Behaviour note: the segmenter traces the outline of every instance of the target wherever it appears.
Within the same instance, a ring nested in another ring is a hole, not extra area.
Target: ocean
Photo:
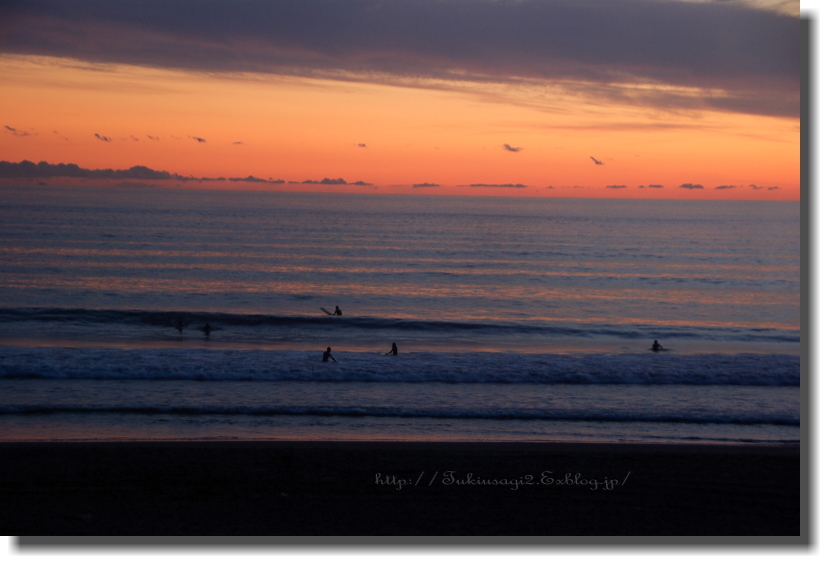
[[[798,444],[800,435],[799,202],[775,202],[526,198],[310,193],[99,187],[3,186],[0,197],[0,440],[433,440],[572,442]],[[324,363],[321,356],[329,346],[335,359]],[[649,348],[656,339],[666,349],[656,353]],[[399,353],[387,356],[394,341]]]

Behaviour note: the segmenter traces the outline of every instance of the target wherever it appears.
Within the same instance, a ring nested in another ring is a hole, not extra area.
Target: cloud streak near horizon
[[[191,71],[228,73],[249,72],[437,88],[462,88],[469,90],[488,83],[554,86],[582,96],[628,104],[668,108],[712,109],[762,115],[797,117],[799,110],[799,18],[734,3],[704,3],[661,0],[534,0],[514,1],[470,0],[235,0],[113,2],[101,0],[5,0],[0,8],[0,53],[60,57],[100,63],[115,63]]]
[[[94,179],[119,179],[193,181],[222,181],[273,184],[285,184],[284,179],[264,179],[250,175],[246,177],[205,177],[185,176],[161,170],[157,170],[141,165],[137,165],[127,169],[89,169],[81,167],[73,163],[65,163],[51,164],[45,161],[37,163],[26,160],[17,163],[5,161],[0,161],[0,179],[32,179],[58,177]],[[361,186],[374,186],[373,184],[363,181],[348,182],[342,178],[331,179],[325,178],[321,180],[305,180],[302,184],[344,185]],[[296,181],[288,181],[293,184],[301,183]]]

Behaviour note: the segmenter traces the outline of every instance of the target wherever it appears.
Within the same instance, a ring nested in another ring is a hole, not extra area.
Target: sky
[[[164,180],[138,175],[130,182],[166,186],[401,193],[586,197],[798,200],[800,191],[799,100],[799,3],[786,0],[145,0],[141,1],[5,0],[0,5],[0,162],[75,163],[83,170],[128,170],[136,166],[172,175]],[[58,182],[58,177],[17,178],[10,172],[0,182]]]

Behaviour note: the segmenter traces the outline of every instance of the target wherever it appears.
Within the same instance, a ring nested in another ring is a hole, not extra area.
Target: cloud
[[[244,145],[244,142],[240,141],[239,141],[232,142],[232,145]]]
[[[424,182],[426,183],[422,183],[414,184],[413,183],[412,188],[422,188],[439,187],[442,185],[433,183],[428,183]]]
[[[704,189],[704,186],[700,184],[685,183],[678,186],[681,188],[692,189]]]
[[[510,146],[510,145],[505,143],[502,147],[507,151],[512,152],[519,152],[523,150],[523,148]]]
[[[228,178],[229,181],[236,182],[248,182],[257,183],[280,184],[284,184],[285,180],[277,179],[278,180],[258,178],[250,175],[244,178],[234,177]]]
[[[661,184],[651,184],[647,186],[650,188],[663,188],[665,187]]]
[[[324,178],[321,180],[306,180],[302,182],[305,184],[317,184],[338,185],[344,185],[349,184],[342,178],[332,179],[328,178]]]
[[[518,183],[514,184],[494,184],[478,183],[476,184],[465,185],[471,187],[485,187],[506,188],[524,188],[528,185]]]
[[[618,189],[627,188],[627,185],[606,185],[606,188],[613,189]]]
[[[44,160],[36,164],[30,161],[25,160],[18,163],[0,161],[0,178],[33,178],[64,177],[98,179],[128,179],[151,180],[202,181],[223,181],[276,184],[285,184],[284,180],[264,179],[252,176],[227,178],[223,177],[203,177],[183,176],[176,173],[172,174],[166,171],[157,171],[145,166],[137,165],[125,170],[103,169],[87,169],[71,163],[50,164]]]
[[[112,138],[106,136],[102,136],[95,132],[94,137],[102,141],[107,142],[111,142],[112,140]]]
[[[206,143],[206,139],[199,137],[194,136],[190,136],[190,138],[200,143]]]
[[[732,189],[736,187],[736,185],[719,185],[715,187],[713,187],[717,190],[721,190]]]
[[[375,186],[371,183],[362,181],[358,181],[349,183],[342,178],[338,178],[334,179],[325,177],[321,180],[308,180],[302,181],[302,184],[312,184],[335,185],[345,185],[368,186]]]
[[[82,168],[75,164],[52,164],[42,161],[36,164],[27,160],[17,163],[0,161],[0,177],[7,178],[67,177],[106,179],[152,179],[156,180],[173,179],[179,177],[164,171],[156,171],[144,166],[135,166],[125,170],[101,169],[93,170]]]
[[[777,190],[780,188],[777,186],[771,186],[766,188],[768,189],[766,190]]]
[[[603,165],[605,164],[601,161],[597,159],[592,156],[590,156],[590,159],[597,165]]]
[[[363,148],[365,148],[368,146],[364,143],[359,143],[358,142],[357,147]]]
[[[160,139],[160,138],[155,136],[149,135],[146,136],[151,140],[155,141],[159,141]]]
[[[4,127],[5,132],[15,136],[22,137],[32,135],[30,132],[19,130],[13,127],[6,125]]]
[[[693,2],[666,0],[536,0],[508,1],[436,0],[247,0],[242,10],[236,0],[180,2],[145,0],[140,4],[107,0],[4,0],[0,9],[0,49],[3,53],[55,56],[99,63],[119,63],[207,72],[251,72],[448,88],[487,83],[552,85],[587,97],[666,108],[702,108],[793,117],[799,116],[800,24],[798,13],[787,15],[737,2]]]

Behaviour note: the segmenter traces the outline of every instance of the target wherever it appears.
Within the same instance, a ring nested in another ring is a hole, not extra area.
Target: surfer
[[[179,318],[177,323],[175,327],[176,327],[180,335],[181,334],[182,334],[184,326],[183,322],[181,318]]]
[[[209,323],[206,323],[202,329],[202,330],[207,338],[209,336],[212,329]]]
[[[651,347],[652,351],[656,352],[662,350],[664,350],[663,346],[659,344],[657,340],[654,340],[654,341]]]
[[[327,363],[329,359],[334,360],[332,361],[338,362],[337,361],[333,356],[331,353],[331,347],[328,347],[326,351],[323,354],[322,361]]]
[[[342,312],[339,307],[340,306],[336,306],[334,311],[334,315],[341,316],[342,316]]]
[[[390,355],[397,356],[398,354],[397,347],[395,341],[394,343],[393,341],[391,350],[387,353],[383,355]]]

